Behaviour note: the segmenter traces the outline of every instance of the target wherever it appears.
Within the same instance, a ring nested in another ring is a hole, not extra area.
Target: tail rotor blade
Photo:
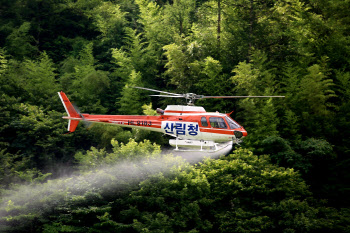
[[[74,107],[76,111],[83,120],[82,121],[83,124],[85,128],[89,129],[93,127],[94,123],[93,125],[93,122],[87,121],[85,117],[81,113],[80,109],[73,103],[72,104]]]

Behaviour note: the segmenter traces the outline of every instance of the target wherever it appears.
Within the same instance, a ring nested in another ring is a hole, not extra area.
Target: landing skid
[[[177,155],[182,157],[190,162],[196,162],[200,161],[205,158],[218,158],[221,156],[226,155],[231,152],[231,151],[233,147],[233,141],[228,141],[230,142],[220,143],[215,143],[215,145],[212,149],[211,147],[203,149],[199,148],[198,149],[192,148],[180,148],[178,147],[171,151],[172,154]]]

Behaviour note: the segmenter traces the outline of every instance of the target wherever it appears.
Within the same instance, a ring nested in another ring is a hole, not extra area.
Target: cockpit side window
[[[206,117],[202,117],[201,120],[201,125],[204,127],[208,127],[208,123]]]
[[[229,125],[230,129],[242,128],[241,127],[240,125],[239,125],[233,120],[229,117],[225,117],[227,122]]]
[[[227,127],[227,126],[223,118],[219,117],[210,117],[209,119],[211,126],[211,127],[216,128],[221,128],[226,129]]]

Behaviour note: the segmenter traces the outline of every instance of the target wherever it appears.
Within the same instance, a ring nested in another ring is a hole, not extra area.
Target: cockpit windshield
[[[227,127],[227,126],[223,118],[219,117],[210,117],[209,119],[211,127],[216,128],[226,129]]]
[[[239,125],[233,120],[229,117],[226,116],[225,118],[227,122],[228,123],[230,128],[232,129],[241,128],[241,126]]]

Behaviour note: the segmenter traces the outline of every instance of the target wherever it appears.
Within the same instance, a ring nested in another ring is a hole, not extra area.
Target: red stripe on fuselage
[[[175,121],[179,122],[188,123],[194,122],[200,124],[200,120],[202,116],[169,116],[165,115],[157,116],[151,116],[129,115],[97,115],[81,114],[84,116],[84,120],[86,121],[103,123],[114,124],[127,127],[131,127],[136,126],[143,127],[156,128],[160,129],[163,121]],[[207,127],[203,127],[199,127],[200,132],[219,134],[226,135],[233,135],[233,132],[238,130],[244,133],[246,132],[243,128],[231,129],[211,128]],[[69,119],[69,116],[64,118]],[[81,117],[79,120],[83,120]]]
[[[128,126],[130,127],[135,126],[144,127],[157,128],[161,128],[161,125],[160,116],[148,116],[126,115],[95,115],[83,114],[84,117],[86,121],[95,122],[114,124],[124,126]]]

